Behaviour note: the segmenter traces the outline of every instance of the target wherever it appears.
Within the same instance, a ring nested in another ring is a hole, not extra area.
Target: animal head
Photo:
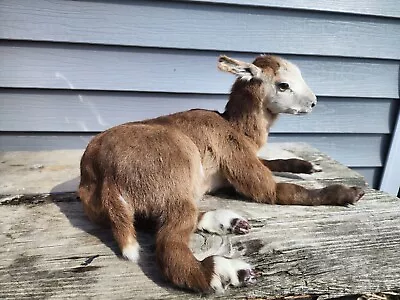
[[[268,55],[263,55],[256,58],[253,63],[247,63],[224,56],[219,56],[218,67],[220,70],[234,74],[238,77],[238,80],[246,82],[255,81],[260,81],[260,89],[259,93],[263,101],[264,108],[274,114],[282,113],[297,114],[309,113],[316,104],[317,100],[315,95],[308,86],[304,80],[298,67],[292,63],[280,57]]]

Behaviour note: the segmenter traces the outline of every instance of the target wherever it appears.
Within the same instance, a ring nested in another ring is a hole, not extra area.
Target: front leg
[[[353,204],[359,200],[365,193],[361,187],[349,187],[339,184],[331,185],[321,189],[307,189],[301,186],[289,183],[277,183],[277,204],[290,205],[341,205],[345,206],[349,204]]]
[[[243,217],[233,211],[226,209],[219,209],[206,212],[201,212],[198,217],[198,221],[197,228],[198,230],[216,234],[221,235],[229,233],[240,234],[244,234],[248,233],[251,227],[247,220]]]
[[[352,204],[358,201],[364,194],[363,190],[358,187],[346,187],[342,185],[332,185],[322,189],[314,189],[310,190],[298,185],[289,183],[276,183],[273,178],[270,170],[256,157],[250,153],[240,153],[240,155],[231,155],[229,160],[225,160],[222,165],[224,174],[229,183],[240,193],[256,202],[265,203],[287,205],[343,205]]]
[[[278,159],[270,160],[260,159],[264,166],[268,167],[272,172],[282,172],[301,173],[310,174],[322,171],[321,167],[310,162],[300,159],[293,158],[291,159]]]

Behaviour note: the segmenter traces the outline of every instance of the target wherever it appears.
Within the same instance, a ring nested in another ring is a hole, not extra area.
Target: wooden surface
[[[0,190],[0,253],[0,298],[21,299],[74,298],[119,299],[199,299],[198,295],[175,290],[162,280],[154,263],[152,234],[141,231],[139,237],[144,253],[140,264],[133,264],[120,259],[118,250],[109,230],[98,227],[87,220],[74,193],[67,193],[75,188],[80,152],[76,151],[38,153],[1,153],[0,173],[2,180]],[[253,227],[249,235],[241,236],[218,236],[206,234],[193,234],[192,245],[195,253],[200,259],[207,253],[218,252],[228,255],[242,257],[255,266],[259,276],[256,286],[239,289],[229,289],[224,299],[250,299],[271,296],[308,294],[326,298],[400,289],[400,259],[398,249],[400,245],[400,199],[369,189],[358,205],[347,207],[309,207],[261,205],[220,196],[208,196],[199,203],[203,209],[230,208],[248,217]],[[311,175],[277,174],[277,180],[297,183],[309,187],[321,187],[327,184],[340,182],[363,186],[365,181],[358,174],[335,162],[323,154],[303,144],[283,144],[272,147],[260,156],[271,158],[301,157],[320,164],[325,171]],[[48,195],[52,191],[58,191],[63,193]],[[42,193],[29,197],[30,193]]]
[[[271,143],[292,141],[297,142],[305,142],[321,150],[342,163],[346,164],[352,168],[363,174],[371,185],[376,186],[382,169],[384,153],[389,141],[388,136],[372,135],[366,134],[360,135],[347,135],[345,136],[333,134],[302,135],[290,134],[272,134],[269,140]],[[52,132],[34,133],[24,132],[12,133],[0,133],[0,149],[3,151],[20,151],[24,150],[35,151],[70,149],[80,149],[84,148],[93,136],[93,132],[67,133]]]
[[[289,141],[294,142],[304,142],[310,144],[333,157],[342,163],[352,167],[367,167],[382,166],[385,152],[384,149],[388,147],[389,139],[387,135],[381,135],[365,134],[361,135],[351,134],[347,135],[335,134],[293,134],[295,133],[281,134],[272,134],[268,141],[275,143],[280,143]],[[62,133],[56,132],[46,132],[40,133],[18,132],[11,135],[8,133],[0,133],[0,148],[10,151],[15,150],[27,150],[35,151],[40,150],[79,149],[84,148],[90,140],[97,132]]]
[[[170,1],[135,1],[135,5],[123,0],[109,1],[100,5],[95,1],[76,1],[72,6],[69,1],[49,0],[38,0],[34,2],[19,0],[3,0],[0,4],[3,25],[0,34],[0,38],[5,39],[36,40],[137,46],[167,47],[172,48],[256,52],[282,52],[282,47],[286,53],[368,57],[379,57],[389,59],[400,59],[400,53],[400,25],[395,18],[380,18],[377,22],[376,17],[326,13],[314,11],[284,10],[232,5],[213,5],[193,2],[181,3]]]

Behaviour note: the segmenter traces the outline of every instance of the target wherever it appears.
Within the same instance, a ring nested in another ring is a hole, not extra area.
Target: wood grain
[[[384,155],[390,141],[388,135],[372,134],[374,135],[364,134],[360,135],[354,134],[343,135],[339,134],[281,134],[277,133],[270,136],[269,141],[273,143],[296,142],[302,142],[307,143],[318,149],[328,154],[335,159],[344,164],[351,167],[382,167]],[[5,151],[36,151],[68,149],[82,149],[86,147],[88,143],[95,133],[91,132],[74,132],[70,133],[56,132],[33,132],[35,133],[14,132],[0,133],[0,150]]]
[[[297,137],[297,142],[307,142],[318,148],[323,148],[335,159],[340,162],[345,161],[349,162],[348,166],[360,173],[365,177],[367,182],[371,184],[371,186],[375,188],[379,186],[379,180],[382,169],[382,156],[384,153],[382,149],[386,149],[388,141],[387,137],[374,138],[370,137],[364,137],[356,139],[350,137],[342,139],[338,137],[324,136],[317,135],[315,138],[308,136],[303,137],[301,136]],[[65,149],[82,149],[86,146],[93,134],[71,133],[18,133],[0,133],[0,151],[45,151]],[[287,142],[292,140],[296,137],[293,135],[288,136],[277,134],[273,134],[270,140],[271,144],[275,142]],[[364,155],[358,155],[361,150]],[[330,143],[323,141],[329,139]],[[370,166],[374,164],[379,166]]]
[[[324,299],[341,296],[399,289],[400,275],[399,255],[400,237],[400,199],[369,189],[363,199],[353,207],[308,207],[261,205],[220,196],[206,196],[200,204],[203,209],[228,208],[245,215],[253,226],[250,234],[243,236],[219,236],[204,234],[194,234],[191,243],[193,250],[198,257],[203,257],[204,253],[219,250],[227,255],[241,257],[254,265],[258,274],[257,284],[251,287],[238,289],[230,288],[222,299],[237,299],[309,294]],[[160,276],[154,260],[154,242],[151,234],[140,230],[139,241],[144,251],[139,265],[126,262],[119,258],[119,252],[109,229],[100,228],[88,221],[83,213],[81,205],[72,194],[42,195],[42,201],[31,201],[34,197],[30,196],[0,197],[0,297],[12,299],[77,298],[116,299],[200,299],[196,295],[173,289]],[[276,158],[292,155],[320,163],[325,171],[311,175],[278,174],[277,180],[297,183],[310,187],[319,187],[334,182],[361,185],[365,183],[358,174],[335,162],[323,154],[304,145],[285,144],[267,154]],[[65,156],[59,156],[61,164]],[[49,180],[54,177],[49,171]]]
[[[295,10],[278,10],[265,7],[219,6],[203,3],[163,1],[109,1],[100,5],[95,1],[75,1],[72,6],[69,1],[47,0],[37,0],[33,3],[21,0],[3,0],[0,4],[2,19],[2,28],[0,38],[5,39],[32,40],[140,46],[162,47],[188,49],[281,53],[362,57],[376,57],[390,59],[400,59],[400,22],[396,19],[370,17]]]
[[[61,192],[73,192],[77,190],[79,177],[79,165],[84,149],[74,150],[67,150],[63,150],[32,152],[22,151],[0,152],[0,174],[2,174],[2,183],[0,186],[0,195],[33,194],[60,193]],[[324,164],[324,159],[328,157],[315,149],[305,144],[299,143],[283,143],[281,144],[270,144],[260,150],[259,156],[266,159],[281,158],[295,158],[303,157],[308,160]],[[335,177],[328,163],[327,168],[324,172],[314,174],[312,178],[317,178],[321,181],[331,179]],[[344,167],[339,166],[345,171],[348,178],[360,178],[360,175]],[[307,179],[310,175],[304,175]]]

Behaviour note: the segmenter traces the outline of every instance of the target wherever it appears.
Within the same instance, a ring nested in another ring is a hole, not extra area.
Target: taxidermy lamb
[[[251,228],[246,220],[234,212],[225,209],[199,213],[197,203],[204,194],[229,186],[252,201],[259,203],[289,205],[343,205],[355,203],[365,194],[360,188],[333,185],[320,189],[310,190],[295,184],[274,182],[272,171],[282,171],[312,173],[314,166],[309,162],[297,159],[269,161],[257,158],[257,152],[266,142],[270,128],[280,113],[299,114],[309,113],[317,102],[316,97],[304,81],[299,69],[292,63],[280,57],[267,55],[257,57],[253,63],[247,63],[224,56],[219,57],[218,66],[220,70],[232,73],[237,76],[224,112],[196,109],[143,121],[123,124],[104,131],[91,140],[81,160],[81,176],[79,195],[87,215],[93,222],[108,222],[124,257],[135,262],[139,256],[139,246],[136,239],[135,216],[149,217],[157,222],[156,245],[156,255],[158,264],[164,276],[174,285],[197,291],[222,293],[227,285],[238,286],[255,281],[254,272],[249,264],[241,260],[214,255],[199,261],[195,258],[188,246],[190,236],[196,230],[204,230],[211,233],[224,234],[229,232],[246,233]]]

